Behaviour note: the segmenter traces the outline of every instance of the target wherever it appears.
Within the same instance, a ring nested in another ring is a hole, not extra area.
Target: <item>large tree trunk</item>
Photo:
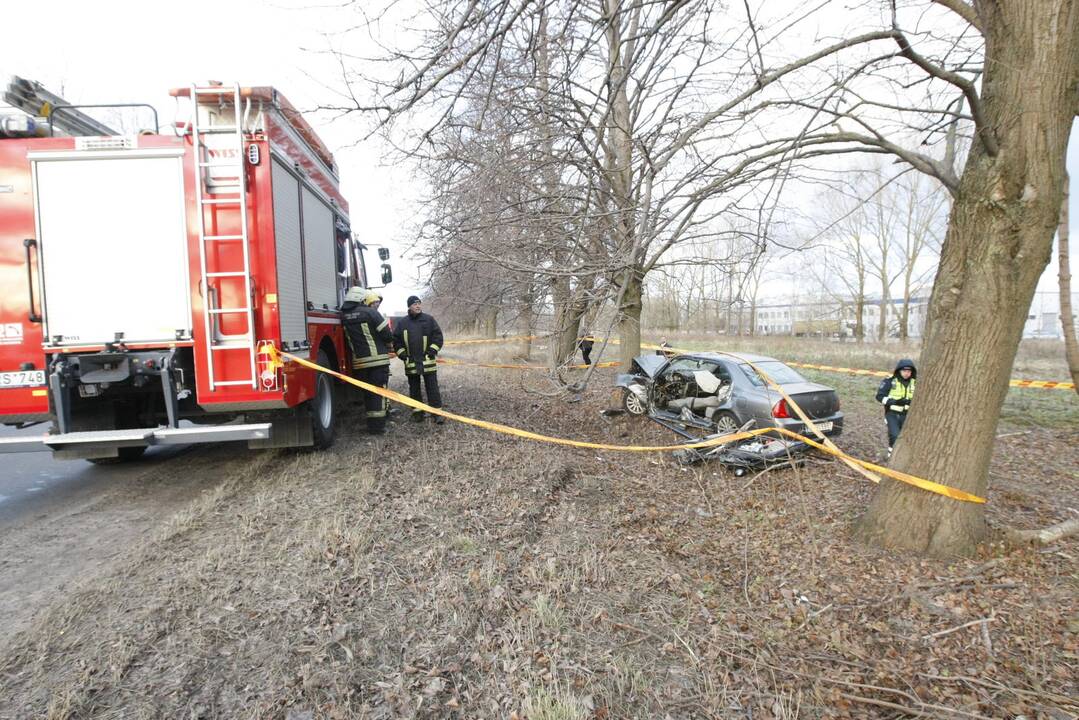
[[[1068,208],[1069,198],[1069,180],[1066,174],[1058,234],[1058,273],[1062,329],[1065,345],[1065,355],[1073,385],[1079,394],[1079,344],[1076,339],[1074,314],[1071,302],[1071,293],[1069,212]]]
[[[1036,284],[1049,259],[1060,209],[1066,147],[1077,104],[1076,82],[1079,78],[1079,10],[1071,0],[999,0],[978,4],[986,35],[986,65],[983,80],[983,108],[988,125],[980,129],[994,134],[999,151],[993,156],[977,138],[969,155],[954,202],[929,309],[917,390],[910,416],[895,449],[892,464],[901,471],[941,482],[983,497],[987,494],[987,472],[1000,411],[1007,391],[1012,366]],[[983,505],[956,501],[884,478],[858,528],[859,536],[877,544],[939,556],[969,555],[987,534]]]
[[[549,343],[548,366],[552,369],[559,367],[566,359],[572,350],[572,346],[567,347],[570,333],[575,334],[575,330],[570,330],[570,291],[568,279],[560,277],[553,280],[551,290],[553,313],[553,321]]]
[[[623,289],[619,306],[619,322],[618,326],[620,343],[620,362],[624,372],[628,372],[633,359],[640,354],[641,330],[640,324],[642,305],[642,281],[639,274],[634,273]]]
[[[733,289],[734,285],[733,277],[728,279],[727,292],[727,298],[725,312],[724,331],[726,335],[733,335],[732,324],[733,303],[734,293]]]
[[[489,306],[484,308],[481,314],[483,337],[488,338],[495,338],[497,335],[497,320],[499,312],[498,307]]]
[[[864,314],[865,310],[865,280],[864,273],[860,272],[858,278],[858,294],[856,298],[855,305],[856,316],[854,333],[858,343],[863,343],[865,338]]]
[[[890,294],[889,294],[886,280],[882,280],[882,296],[879,309],[877,333],[877,338],[878,342],[883,342],[887,337],[887,313],[890,303]]]
[[[911,272],[908,268],[904,276],[903,299],[899,322],[899,339],[905,342],[909,337],[909,323],[911,292]]]
[[[530,359],[532,346],[532,337],[535,331],[535,295],[534,284],[530,283],[522,301],[520,323],[522,331],[521,333],[524,338],[521,342],[519,353],[522,358],[526,360]]]
[[[632,359],[640,353],[640,322],[642,306],[643,277],[638,266],[640,250],[637,243],[640,238],[637,232],[637,214],[640,209],[636,207],[633,190],[633,118],[630,112],[627,83],[628,75],[626,52],[622,25],[625,20],[622,13],[639,13],[639,9],[625,9],[619,0],[601,0],[606,22],[605,36],[607,41],[609,126],[607,132],[605,172],[615,212],[612,217],[612,231],[618,251],[623,254],[628,267],[622,275],[622,285],[618,307],[619,317],[620,355],[623,372],[628,372]]]

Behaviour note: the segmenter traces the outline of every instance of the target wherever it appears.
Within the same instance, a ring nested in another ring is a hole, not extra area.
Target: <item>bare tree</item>
[[[818,197],[820,211],[816,220],[818,230],[810,242],[814,244],[821,242],[823,246],[814,249],[824,273],[814,272],[815,263],[809,263],[810,273],[814,275],[821,290],[831,296],[836,303],[843,305],[849,302],[854,319],[853,335],[859,343],[865,340],[865,314],[867,302],[867,284],[869,272],[868,232],[868,220],[864,198],[853,194],[854,189],[848,182],[839,188],[834,188]]]
[[[893,235],[897,222],[898,210],[894,204],[888,201],[885,193],[874,192],[868,203],[872,242],[871,251],[866,254],[868,265],[879,284],[880,292],[877,320],[876,339],[883,342],[888,336],[888,316],[891,309],[891,285],[894,278],[891,274],[890,262],[893,243]],[[879,166],[870,175],[878,186],[890,185],[892,180],[884,177]]]
[[[1076,339],[1075,320],[1071,300],[1071,279],[1069,249],[1070,240],[1069,221],[1069,209],[1070,181],[1069,176],[1065,174],[1064,189],[1057,234],[1058,250],[1058,269],[1060,308],[1060,316],[1065,347],[1065,353],[1071,379],[1077,393],[1079,393],[1079,344]]]
[[[910,335],[910,314],[912,298],[919,291],[919,263],[926,260],[928,254],[935,261],[947,221],[947,215],[950,199],[946,191],[934,181],[919,174],[905,174],[897,183],[897,195],[903,209],[901,227],[902,237],[898,243],[902,292],[902,301],[898,324],[898,335],[901,340],[907,340]],[[934,261],[931,270],[936,271]]]
[[[748,101],[767,87],[782,95],[781,80],[818,59],[891,33],[879,32],[845,41],[772,71],[765,68],[760,52],[746,52],[741,28],[724,28],[719,0],[629,4],[613,0],[595,0],[591,3],[511,0],[432,3],[427,6],[435,22],[418,50],[396,53],[404,68],[397,80],[384,82],[382,103],[345,105],[338,110],[366,109],[385,114],[387,121],[415,111],[425,101],[438,122],[459,122],[458,105],[494,85],[486,69],[505,75],[514,64],[506,54],[525,46],[545,46],[546,26],[559,25],[560,53],[537,53],[536,72],[529,87],[540,100],[555,100],[540,106],[540,124],[575,144],[588,215],[603,234],[591,239],[587,270],[595,281],[580,283],[565,273],[554,273],[551,288],[557,323],[565,333],[574,321],[560,322],[558,308],[572,308],[570,287],[577,283],[594,296],[599,288],[618,305],[622,361],[626,366],[639,350],[643,281],[673,247],[709,234],[709,224],[732,206],[732,192],[789,175],[797,157],[785,153],[790,141],[744,143],[735,137],[749,123]],[[762,249],[767,241],[769,216],[760,217],[754,235]],[[556,257],[550,267],[574,267],[574,257]],[[721,99],[703,97],[694,89],[708,85]],[[424,140],[432,138],[431,127],[421,133]]]
[[[911,159],[946,184],[954,199],[929,308],[917,396],[893,457],[895,467],[984,497],[988,488],[988,466],[997,424],[1026,317],[1039,277],[1049,260],[1064,184],[1064,158],[1072,122],[1079,104],[1079,10],[1071,0],[983,0],[970,5],[960,0],[937,0],[985,38],[985,58],[972,75],[967,60],[949,65],[946,54],[933,60],[915,51],[904,33],[896,38],[903,57],[930,77],[952,85],[961,92],[969,109],[975,138],[961,173],[928,167],[922,158]],[[938,555],[969,554],[987,534],[983,507],[923,492],[902,483],[884,480],[860,525],[860,535],[872,541]]]
[[[867,14],[858,32],[808,48],[794,60],[764,57],[782,45],[798,19],[760,25],[753,16],[734,24],[716,2],[622,3],[610,0],[587,3],[552,0],[429,0],[433,27],[418,51],[396,53],[400,74],[383,83],[381,97],[373,103],[346,101],[339,110],[369,109],[388,120],[413,111],[425,100],[438,99],[426,112],[437,118],[447,118],[482,66],[499,56],[511,31],[533,22],[540,7],[556,15],[569,50],[552,91],[565,100],[560,135],[576,142],[591,200],[585,204],[604,231],[597,237],[606,265],[590,277],[613,292],[620,313],[623,361],[637,352],[643,281],[673,246],[694,238],[729,207],[740,189],[764,186],[766,194],[744,197],[769,206],[797,166],[850,152],[889,155],[938,180],[954,198],[928,312],[918,394],[892,461],[898,469],[984,496],[995,430],[1027,311],[1040,273],[1048,262],[1060,206],[1066,143],[1079,98],[1079,13],[1073,0],[938,0],[890,3],[882,23]],[[859,535],[873,542],[938,555],[970,553],[987,532],[983,507],[934,495],[885,479],[860,524]],[[768,243],[770,212],[761,212],[758,237]],[[965,160],[957,152],[964,138],[972,144]]]

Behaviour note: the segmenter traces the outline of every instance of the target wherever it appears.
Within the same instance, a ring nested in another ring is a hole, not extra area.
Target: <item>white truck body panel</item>
[[[60,345],[94,344],[115,341],[119,332],[126,343],[176,341],[178,330],[185,339],[191,336],[192,320],[182,162],[182,152],[111,152],[42,153],[30,156],[34,161],[35,193],[47,340],[61,336]]]

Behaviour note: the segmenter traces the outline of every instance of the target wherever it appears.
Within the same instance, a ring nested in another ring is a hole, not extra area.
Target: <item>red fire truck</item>
[[[261,349],[268,343],[343,372],[350,364],[337,310],[348,287],[367,284],[363,247],[351,234],[347,203],[341,194],[333,156],[297,110],[274,88],[211,84],[171,91],[192,112],[170,132],[52,136],[49,124],[27,116],[0,126],[0,422],[11,425],[51,422],[45,435],[0,437],[0,452],[51,450],[56,457],[112,461],[139,457],[149,445],[246,440],[251,447],[328,446],[334,438],[335,410],[333,379],[287,362],[280,368]],[[53,105],[49,121],[78,109]],[[382,285],[391,281],[389,264],[382,263]]]

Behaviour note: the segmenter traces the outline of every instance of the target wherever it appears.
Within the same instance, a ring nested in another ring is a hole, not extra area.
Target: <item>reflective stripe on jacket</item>
[[[909,402],[913,396],[916,379],[912,377],[908,382],[904,383],[898,378],[893,377],[882,381],[876,399],[886,406],[886,411],[897,412],[906,412],[909,408]],[[904,405],[898,405],[888,406],[890,400],[894,402],[904,400],[909,401]]]
[[[443,334],[437,322],[431,315],[422,312],[415,316],[407,315],[396,322],[393,335],[395,352],[405,362],[405,371],[407,375],[427,374],[437,372],[436,360],[427,356],[429,350],[437,354],[441,349],[443,342]]]
[[[389,365],[389,350],[393,337],[388,321],[374,308],[354,302],[346,302],[342,307],[342,322],[352,356],[352,369],[362,369]]]

